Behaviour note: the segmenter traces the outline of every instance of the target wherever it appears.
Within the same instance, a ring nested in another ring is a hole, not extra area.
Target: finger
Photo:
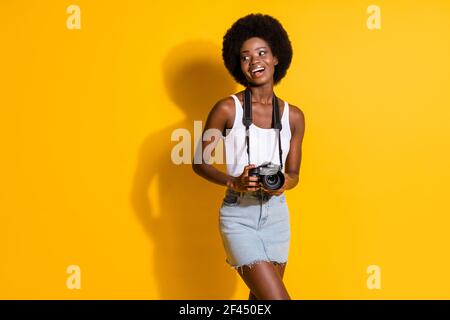
[[[246,179],[243,180],[245,184],[246,183],[255,183],[259,184],[259,181],[258,180],[254,181],[256,180],[246,178]]]
[[[257,182],[249,182],[251,181],[247,182],[246,181],[245,186],[248,186],[259,187],[259,183]]]
[[[257,191],[260,189],[256,187],[248,187],[247,190],[250,191]]]
[[[248,164],[250,165],[246,165],[244,168],[244,173],[243,171],[244,176],[248,176],[248,172],[250,169],[255,167],[255,165],[253,164]]]
[[[248,180],[251,181],[259,181],[259,177],[257,176],[248,176]]]

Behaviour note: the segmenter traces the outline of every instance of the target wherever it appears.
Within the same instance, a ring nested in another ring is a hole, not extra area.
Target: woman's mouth
[[[264,67],[260,67],[255,69],[251,71],[251,73],[254,78],[260,77],[263,73],[264,73],[265,69]]]

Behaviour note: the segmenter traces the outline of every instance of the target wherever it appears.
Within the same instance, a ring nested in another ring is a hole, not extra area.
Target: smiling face
[[[269,82],[273,82],[273,78],[275,67],[278,63],[278,59],[273,55],[269,45],[264,39],[257,37],[253,37],[246,40],[242,45],[240,52],[240,59],[241,69],[248,82],[255,84],[263,84]]]

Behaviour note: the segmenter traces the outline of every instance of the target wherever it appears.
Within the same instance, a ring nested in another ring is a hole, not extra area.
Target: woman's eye
[[[260,53],[265,53],[265,51],[260,51]]]
[[[243,61],[247,60],[247,57],[245,56],[243,57],[242,58]]]

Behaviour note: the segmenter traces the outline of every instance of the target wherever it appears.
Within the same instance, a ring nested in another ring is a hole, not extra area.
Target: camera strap
[[[251,90],[247,87],[244,92],[243,117],[243,123],[246,128],[246,141],[248,158],[248,162],[250,165],[250,139],[249,128],[252,123],[252,113],[251,94]],[[280,164],[280,170],[284,169],[283,168],[282,154],[281,141],[281,131],[282,127],[278,102],[277,96],[273,92],[272,107],[273,105],[272,116],[272,124],[273,128],[277,129],[278,135],[278,141]]]

